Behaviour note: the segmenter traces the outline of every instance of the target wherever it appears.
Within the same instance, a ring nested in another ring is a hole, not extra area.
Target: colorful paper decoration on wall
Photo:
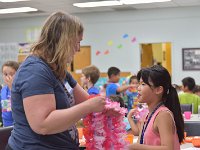
[[[133,37],[131,40],[132,43],[136,42],[136,37]]]
[[[131,43],[135,43],[136,42],[136,38],[134,35],[132,38],[128,38],[130,37],[129,34],[126,33],[122,35],[122,38],[126,40],[130,40]],[[110,50],[104,50],[104,52],[102,52],[98,50],[96,50],[95,54],[97,55],[95,56],[104,55],[108,55],[110,52]],[[110,47],[114,45],[114,44],[113,40],[109,40],[108,42],[107,40],[107,45],[110,46]],[[123,43],[119,44],[116,46],[118,49],[122,49],[123,48],[123,44],[121,44]]]
[[[109,54],[109,50],[105,50],[107,51],[104,51],[104,55],[105,55]]]
[[[112,46],[113,45],[113,41],[111,40],[107,42],[108,47],[109,46]]]
[[[128,34],[124,34],[123,36],[124,40],[126,38],[128,38]]]
[[[97,57],[100,53],[101,55],[101,52],[97,50],[96,53]]]
[[[123,46],[124,45],[120,44],[116,47],[119,49],[121,49]]]

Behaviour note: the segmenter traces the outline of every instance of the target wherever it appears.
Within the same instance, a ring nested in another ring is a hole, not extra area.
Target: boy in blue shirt
[[[98,68],[96,66],[92,65],[90,66],[88,66],[83,69],[82,70],[82,76],[81,78],[82,86],[86,88],[89,95],[96,95],[100,93],[99,89],[94,86],[94,85],[98,80],[100,76],[100,72]]]
[[[3,126],[5,127],[14,125],[13,124],[12,112],[11,107],[11,94],[12,82],[15,74],[19,66],[19,64],[17,62],[13,61],[8,61],[3,64],[2,69],[3,79],[6,85],[1,89],[1,104],[2,116]]]
[[[120,78],[120,70],[116,67],[110,67],[108,70],[107,75],[108,73],[108,83],[106,89],[106,96],[108,97],[112,95],[120,95],[120,93],[125,91],[129,88],[133,87],[133,85],[126,85],[120,86],[118,82],[119,82]]]

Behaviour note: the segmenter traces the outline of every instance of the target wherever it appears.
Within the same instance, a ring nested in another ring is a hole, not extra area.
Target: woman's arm
[[[159,133],[161,140],[161,146],[153,146],[141,144],[133,144],[129,146],[129,149],[132,150],[174,150],[174,138],[175,130],[174,123],[171,116],[169,112],[163,111],[157,115],[157,116],[154,122],[154,126],[153,127],[155,131],[155,132]]]
[[[73,92],[76,104],[78,104],[88,99],[89,95],[81,86],[77,83],[75,87],[73,88]]]
[[[79,104],[67,109],[63,109],[57,110],[56,109],[55,97],[54,94],[46,94],[42,95],[36,95],[24,98],[23,103],[24,108],[27,119],[32,130],[39,134],[45,135],[50,134],[54,134],[65,131],[73,125],[84,116],[92,112],[99,112],[104,110],[105,104],[105,98],[101,96],[96,97],[91,99],[91,100],[83,102],[84,103]]]

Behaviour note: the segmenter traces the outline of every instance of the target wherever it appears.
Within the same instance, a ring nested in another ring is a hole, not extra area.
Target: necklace
[[[148,118],[147,123],[144,123],[142,130],[141,136],[140,139],[140,144],[144,144],[144,134],[151,119],[153,115],[159,107],[163,105],[163,102],[160,102],[155,108],[152,112]]]

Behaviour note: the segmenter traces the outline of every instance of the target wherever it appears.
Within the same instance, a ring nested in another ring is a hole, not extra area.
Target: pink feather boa
[[[123,121],[125,114],[128,110],[124,108],[121,108],[119,103],[117,102],[113,102],[109,99],[107,97],[106,102],[106,110],[115,108],[114,109],[119,112],[120,115],[116,116],[107,116],[105,112],[96,113],[92,113],[86,116],[83,121],[85,127],[83,130],[84,135],[86,140],[86,150],[123,150],[127,149],[128,144],[125,140],[126,136],[126,132],[125,128],[126,124]]]

